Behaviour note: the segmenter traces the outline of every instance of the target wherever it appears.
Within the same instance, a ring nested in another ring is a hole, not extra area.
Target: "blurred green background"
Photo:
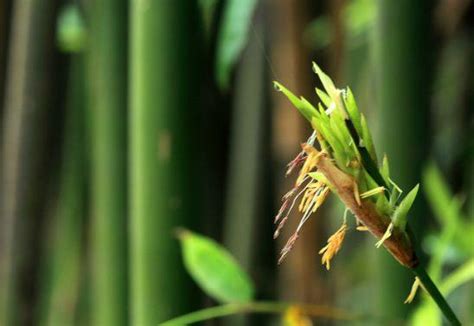
[[[389,155],[393,177],[405,191],[421,181],[421,194],[410,217],[433,279],[440,284],[454,310],[466,325],[474,325],[474,141],[474,2],[469,0],[318,0],[21,0],[0,0],[0,325],[152,325],[197,309],[216,304],[192,282],[183,265],[175,228],[183,226],[219,241],[232,253],[256,283],[256,299],[330,306],[368,317],[360,325],[440,325],[438,313],[423,296],[410,305],[403,304],[414,279],[387,254],[374,248],[375,239],[351,231],[330,272],[325,270],[317,253],[336,229],[344,209],[334,200],[313,216],[286,262],[277,267],[277,254],[298,221],[293,217],[277,242],[271,239],[280,198],[295,180],[284,177],[285,166],[300,150],[300,145],[310,134],[310,128],[285,99],[274,92],[271,82],[275,79],[314,102],[316,78],[310,69],[314,60],[332,76],[339,87],[350,85],[362,111],[367,115],[378,151]],[[277,325],[283,322],[280,315],[250,315],[210,321],[208,325]],[[329,318],[314,318],[314,325],[348,325]]]

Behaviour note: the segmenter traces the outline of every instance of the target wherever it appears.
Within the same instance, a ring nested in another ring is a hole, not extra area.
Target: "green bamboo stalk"
[[[91,153],[91,244],[92,271],[91,280],[91,321],[97,325],[127,325],[127,284],[126,179],[126,117],[127,89],[126,80],[127,70],[126,66],[127,46],[127,0],[104,0],[91,1],[88,10],[90,21],[88,52],[88,82]]]
[[[255,32],[260,36],[251,35],[248,48],[244,53],[237,75],[235,96],[233,106],[232,131],[230,147],[230,159],[224,231],[224,246],[229,249],[243,267],[247,269],[251,268],[254,251],[254,233],[258,220],[259,186],[263,168],[262,164],[263,136],[264,101],[263,97],[265,92],[264,81],[263,57],[259,43],[262,36],[262,27],[260,22]]]
[[[464,179],[465,181],[464,188],[467,193],[467,215],[470,220],[474,222],[474,175],[472,172],[472,166],[474,166],[474,152],[472,149],[474,146],[474,143],[472,139],[472,122],[471,125],[467,125],[467,128],[464,129],[466,139],[470,140],[470,144],[469,142],[468,145],[471,149],[468,153],[469,153],[465,159],[466,165],[464,172]],[[467,300],[468,314],[468,318],[467,322],[474,323],[474,309],[468,308],[474,306],[474,284],[470,284],[470,291]],[[472,118],[472,110],[467,106],[466,111],[471,113],[471,120]],[[471,78],[470,87],[474,87],[472,76]],[[471,90],[471,104],[474,99],[474,97]],[[471,50],[471,63],[474,56],[474,54]],[[474,70],[471,65],[471,71]]]
[[[10,23],[10,3],[7,1],[0,1],[0,103],[4,103],[5,78],[5,74],[7,62],[6,61],[8,45],[8,35]],[[0,114],[2,114],[3,106],[0,110]]]
[[[173,237],[173,229],[177,226],[188,226],[199,219],[193,200],[193,150],[195,146],[193,128],[195,109],[194,97],[195,59],[198,54],[193,38],[195,34],[196,9],[193,1],[147,1],[135,0],[131,2],[130,37],[130,144],[130,223],[131,323],[135,325],[152,325],[190,310],[193,294],[191,283],[182,266],[178,243]]]
[[[52,219],[45,236],[46,245],[42,269],[40,299],[38,315],[39,325],[74,325],[81,278],[81,266],[82,228],[85,212],[85,170],[83,146],[84,131],[83,127],[84,96],[83,55],[75,55],[71,60],[65,123],[63,148],[57,205]]]
[[[265,105],[264,101],[265,87],[264,59],[261,48],[263,24],[259,22],[254,32],[250,37],[248,48],[243,54],[242,60],[237,74],[236,89],[233,106],[232,131],[230,147],[230,158],[229,177],[226,200],[226,207],[224,229],[224,244],[246,270],[250,271],[255,257],[256,235],[259,223],[259,213],[262,209],[261,202],[261,185],[264,181],[262,177],[264,156],[263,151],[263,128]],[[240,317],[225,321],[229,325],[246,325],[245,319]]]
[[[428,127],[430,76],[430,54],[429,49],[431,8],[429,0],[420,1],[415,4],[408,0],[395,1],[383,0],[377,2],[377,13],[374,44],[378,102],[379,136],[379,148],[385,150],[392,161],[391,165],[397,168],[393,170],[394,178],[403,189],[410,189],[420,178],[422,165],[428,150]],[[402,303],[414,278],[382,250],[376,261],[379,293],[377,309],[389,316],[403,316],[410,307]],[[419,237],[426,210],[417,202],[410,214],[415,218],[409,222]]]
[[[33,315],[31,305],[24,304],[34,299],[35,293],[26,299],[24,293],[31,289],[29,281],[34,277],[35,269],[34,260],[37,256],[38,246],[34,246],[37,235],[43,201],[45,195],[43,178],[47,173],[42,165],[45,154],[42,146],[47,134],[48,114],[54,106],[51,102],[51,60],[54,19],[54,5],[52,1],[17,1],[12,4],[11,26],[9,38],[8,61],[5,82],[3,125],[1,130],[2,140],[0,227],[0,325],[9,325],[27,322]],[[25,287],[26,291],[21,292],[17,289]]]

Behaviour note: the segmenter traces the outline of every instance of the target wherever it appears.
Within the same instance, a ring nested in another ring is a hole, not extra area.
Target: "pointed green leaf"
[[[391,207],[395,207],[402,193],[402,190],[390,179],[389,178],[390,183],[392,186],[389,201]]]
[[[347,127],[346,122],[340,113],[341,112],[333,112],[335,113],[331,115],[331,120],[333,121],[333,125],[337,127],[339,133],[341,138],[348,149],[349,150],[351,150],[351,147],[349,147],[349,144],[352,143],[352,138]]]
[[[312,118],[319,115],[319,113],[315,107],[308,101],[303,97],[300,97],[301,105],[303,106],[304,110],[310,118],[311,119],[307,119],[311,122]]]
[[[325,118],[326,116],[326,119],[330,119],[327,116],[325,107],[320,103],[318,103],[318,111],[322,116],[323,114]]]
[[[333,100],[337,93],[337,90],[333,82],[329,76],[325,74],[315,62],[313,62],[313,71],[317,74],[321,81],[326,91]]]
[[[310,107],[304,101],[295,95],[289,90],[279,83],[275,81],[274,86],[276,90],[282,92],[299,111],[307,120],[311,122],[316,110],[313,106]]]
[[[355,153],[351,151],[352,147],[349,145],[351,141],[350,135],[348,133],[345,133],[346,129],[345,125],[342,119],[340,120],[333,116],[330,120],[331,133],[334,137],[342,150],[342,153],[344,157],[344,165],[339,167],[345,172],[349,172],[350,168],[348,168],[348,163],[356,157]]]
[[[384,155],[382,162],[382,167],[380,170],[381,174],[384,178],[387,184],[389,184],[390,176],[389,168],[389,164],[387,155]]]
[[[312,128],[319,134],[319,139],[318,141],[321,146],[322,147],[320,148],[330,154],[331,150],[327,141],[326,140],[323,129],[320,124],[323,124],[322,119],[322,115],[318,113],[317,112],[313,118],[312,117],[311,124]]]
[[[329,76],[325,74],[315,62],[313,62],[313,71],[317,74],[321,81],[327,93],[331,99],[335,104],[338,111],[342,114],[344,119],[348,118],[348,117],[343,101],[341,97],[341,91],[335,87],[334,83]]]
[[[357,106],[355,99],[351,90],[348,86],[344,98],[344,102],[346,109],[353,124],[357,132],[361,137],[362,134],[362,130],[360,113]]]
[[[318,103],[318,110],[320,117],[320,118],[324,123],[327,126],[329,126],[329,121],[330,119],[328,115],[327,114],[325,109],[321,103]]]
[[[391,180],[390,175],[389,163],[387,155],[385,154],[382,161],[382,165],[380,169],[380,173],[384,179],[387,185],[389,185],[389,189],[390,193],[388,205],[393,209],[397,202],[402,192],[402,190]]]
[[[229,85],[232,70],[247,42],[249,32],[251,28],[253,14],[258,2],[257,0],[229,0],[225,2],[222,20],[217,39],[216,62],[216,79],[221,89],[227,89]]]
[[[313,117],[311,121],[311,125],[314,130],[316,130],[324,139],[324,134],[323,134],[321,126],[322,120],[320,117],[320,115],[316,115],[318,116]]]
[[[419,184],[417,184],[405,197],[397,207],[394,212],[392,219],[394,225],[402,230],[404,230],[407,222],[407,215],[416,197],[419,188]]]
[[[318,124],[321,134],[326,141],[330,147],[332,151],[332,155],[336,161],[337,165],[344,171],[346,170],[347,156],[346,158],[345,150],[343,144],[339,140],[337,136],[333,133],[331,128],[330,121],[326,121],[323,119],[321,119]],[[317,123],[319,122],[313,121]]]
[[[326,108],[330,108],[329,107],[332,101],[330,97],[327,93],[322,90],[318,88],[315,88],[317,94],[321,101],[326,107]]]
[[[253,297],[254,293],[254,287],[249,276],[242,269],[236,261],[226,249],[211,239],[191,232],[186,230],[181,230],[178,235],[181,243],[183,258],[186,269],[199,286],[210,296],[222,303],[230,303],[232,302],[241,303],[250,301]]]
[[[345,127],[345,126],[342,121],[342,125],[341,126],[341,121],[334,117],[330,119],[330,125],[332,133],[338,140],[345,150],[348,148],[349,143],[351,139],[350,138],[346,138],[344,133],[343,131]]]
[[[368,151],[372,159],[376,164],[377,162],[377,158],[373,142],[372,137],[370,132],[364,115],[362,113],[361,116],[361,121],[362,135],[359,135],[362,137],[363,143],[362,145],[367,148]]]

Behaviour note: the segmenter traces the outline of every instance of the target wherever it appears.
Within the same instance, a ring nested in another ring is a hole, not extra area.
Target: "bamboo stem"
[[[37,320],[39,325],[73,325],[76,317],[81,281],[81,270],[83,242],[83,225],[85,213],[85,186],[84,141],[84,59],[82,54],[75,54],[71,58],[64,128],[64,142],[62,146],[62,156],[57,204],[50,224],[46,231],[45,238],[44,263],[41,267],[41,285]]]
[[[90,127],[91,157],[91,259],[92,263],[91,288],[91,320],[98,325],[126,325],[128,320],[127,311],[127,266],[126,183],[126,152],[127,148],[126,135],[126,113],[127,87],[126,83],[127,31],[127,0],[98,0],[91,2],[88,12],[90,17],[90,43],[88,47],[88,89],[89,101],[88,110]]]
[[[35,246],[39,240],[44,201],[46,196],[44,180],[47,179],[46,156],[51,153],[44,148],[48,139],[52,112],[56,104],[53,97],[54,79],[53,49],[55,8],[54,1],[44,1],[12,1],[11,22],[8,50],[3,103],[4,108],[2,125],[0,129],[1,135],[0,228],[0,325],[24,324],[32,323],[31,319],[33,315],[32,305],[27,304],[38,295],[31,280],[35,279],[39,246]]]
[[[256,313],[279,314],[283,314],[291,308],[296,308],[304,315],[315,317],[321,317],[329,319],[345,321],[352,321],[358,319],[359,317],[342,310],[324,306],[276,302],[250,302],[248,303],[240,303],[228,304],[204,309],[187,314],[170,320],[160,324],[162,326],[171,326],[186,325],[202,321],[225,316],[242,313]]]
[[[130,121],[129,127],[130,203],[130,279],[131,325],[152,325],[189,310],[193,304],[193,285],[185,272],[180,258],[179,245],[173,235],[173,230],[179,226],[191,226],[191,221],[199,221],[199,215],[196,211],[193,172],[195,165],[195,135],[194,131],[196,107],[194,95],[197,88],[195,84],[195,61],[198,53],[194,40],[197,15],[194,1],[143,1],[135,0],[131,3],[130,30]]]
[[[432,10],[434,2],[427,0],[417,1],[417,5],[413,7],[413,1],[407,0],[392,1],[388,0],[376,1],[376,17],[373,42],[377,100],[376,104],[379,129],[378,145],[390,158],[391,166],[395,167],[392,176],[403,189],[407,189],[420,179],[422,165],[425,161],[429,145],[428,121],[430,104],[431,74],[431,48],[430,41],[432,37],[431,24]],[[375,275],[379,284],[377,305],[377,310],[392,316],[406,315],[411,307],[402,304],[401,298],[405,295],[407,288],[399,285],[410,283],[411,275],[401,268],[382,252],[377,258],[377,269]],[[426,222],[425,206],[422,200],[417,200],[411,210],[412,216],[417,216],[417,220],[412,219],[411,224],[418,237],[426,229],[422,225]],[[391,297],[385,294],[392,293]]]

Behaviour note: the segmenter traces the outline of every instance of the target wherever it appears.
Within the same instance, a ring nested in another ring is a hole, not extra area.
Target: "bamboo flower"
[[[296,230],[290,237],[280,253],[279,264],[286,257],[294,246],[305,223],[322,204],[331,191],[337,196],[353,214],[357,220],[356,229],[362,231],[368,231],[377,239],[376,247],[384,246],[399,263],[411,269],[417,278],[406,303],[412,301],[417,289],[420,285],[430,294],[452,325],[460,325],[460,322],[424,269],[419,263],[407,229],[407,219],[408,213],[417,195],[418,184],[406,196],[402,196],[402,191],[390,177],[389,164],[386,156],[379,163],[365,117],[360,112],[350,89],[337,89],[332,81],[314,62],[313,69],[321,81],[325,90],[315,89],[320,101],[316,107],[302,97],[298,97],[279,83],[275,82],[275,88],[283,93],[298,110],[310,123],[314,131],[307,141],[302,146],[302,150],[288,166],[286,176],[299,168],[299,172],[293,189],[283,196],[283,203],[275,219],[278,224],[274,236],[278,237],[292,210],[299,199],[298,209],[302,215]],[[327,240],[327,245],[318,252],[322,255],[322,262],[329,270],[331,261],[341,248],[345,235],[349,229],[344,216],[344,224]]]
[[[358,110],[355,100],[349,88],[342,90],[336,88],[330,78],[314,64],[313,68],[319,77],[325,90],[315,89],[321,102],[315,107],[303,97],[299,98],[279,83],[275,83],[276,89],[284,93],[292,103],[312,125],[314,131],[307,141],[303,143],[301,152],[288,164],[287,175],[300,168],[294,187],[282,199],[283,203],[275,219],[278,224],[274,236],[278,237],[292,210],[299,200],[297,207],[302,216],[295,231],[281,251],[279,262],[283,260],[295,245],[304,224],[323,203],[331,191],[335,193],[358,220],[358,229],[368,230],[378,239],[377,246],[384,246],[402,264],[411,268],[417,265],[418,261],[405,228],[407,214],[416,196],[417,187],[400,201],[401,190],[390,178],[387,158],[378,166],[377,157],[365,118]],[[348,227],[345,222],[342,227],[328,240],[328,244],[321,250],[323,264],[329,269],[331,260],[340,249]]]

